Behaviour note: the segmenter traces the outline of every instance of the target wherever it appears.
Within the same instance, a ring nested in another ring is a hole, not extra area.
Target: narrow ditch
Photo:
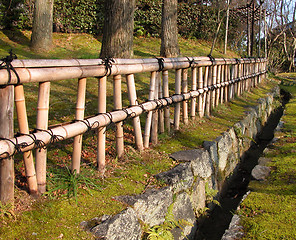
[[[254,144],[246,151],[237,171],[229,180],[219,200],[221,206],[216,206],[211,212],[209,216],[205,218],[198,230],[195,240],[216,240],[221,239],[226,229],[228,229],[230,223],[233,215],[242,199],[248,190],[248,185],[251,179],[251,170],[258,164],[258,160],[262,155],[264,150],[274,137],[274,132],[283,114],[285,104],[289,101],[290,97],[289,93],[281,91],[282,101],[282,105],[271,114],[261,132],[256,139],[256,144]]]

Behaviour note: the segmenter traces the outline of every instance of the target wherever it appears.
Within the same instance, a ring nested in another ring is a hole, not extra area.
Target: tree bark
[[[31,40],[31,49],[37,52],[48,51],[52,46],[52,42],[53,20],[53,5],[54,1],[52,0],[35,0],[34,14],[33,19],[33,24]]]
[[[100,56],[102,59],[107,57],[111,58],[133,58],[133,40],[134,20],[135,0],[109,0],[105,2],[105,20],[104,24],[102,46]]]
[[[163,0],[162,9],[162,17],[161,38],[161,42],[160,55],[164,57],[175,57],[179,55],[180,51],[179,52],[178,41],[177,16],[177,7],[178,1],[176,0]]]
[[[14,94],[13,90],[14,86],[8,86],[4,88],[0,88],[0,103],[1,101],[0,108],[0,138],[12,138],[14,134],[13,119]],[[8,157],[0,160],[0,201],[4,204],[12,202],[13,204],[14,196],[14,162],[12,157]]]

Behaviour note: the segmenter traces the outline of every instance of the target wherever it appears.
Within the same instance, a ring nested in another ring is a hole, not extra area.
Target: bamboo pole
[[[205,99],[205,114],[206,116],[210,116],[211,106],[211,92],[210,90],[206,92]],[[206,83],[206,87],[207,87],[211,86],[212,80],[212,69],[213,71],[212,67],[206,67],[205,76],[205,80],[204,82]]]
[[[98,136],[97,143],[97,162],[98,170],[103,176],[105,172],[105,158],[106,138],[106,128],[107,127],[103,126],[99,128],[98,127],[97,136]],[[98,78],[98,113],[106,113],[106,90],[107,77],[105,76],[101,78]]]
[[[117,110],[122,110],[122,101],[121,84],[122,80],[121,79],[121,75],[114,75],[113,78],[113,89],[114,109]],[[123,122],[121,121],[115,123],[116,129],[115,135],[116,141],[116,151],[118,158],[122,158],[124,154],[124,139]]]
[[[167,70],[162,72],[163,84],[163,95],[165,98],[169,97],[169,81],[168,72]],[[170,110],[169,106],[168,106],[164,108],[164,117],[165,127],[168,133],[170,132]]]
[[[14,95],[13,91],[14,86],[7,86],[4,88],[0,88],[0,138],[12,138],[14,134],[13,113],[13,101]],[[0,160],[0,200],[2,204],[14,203],[14,161],[12,156]]]
[[[159,129],[159,133],[164,133],[165,129],[164,122],[164,109],[162,108],[158,110],[158,116],[159,114],[158,119],[159,117],[158,121],[159,127],[158,125]],[[158,80],[159,78],[158,94],[158,98],[163,98],[163,85],[161,80],[162,74],[159,73],[158,76],[159,74]]]
[[[190,84],[192,84],[191,89],[192,91],[196,91],[197,89],[197,68],[195,67],[193,67],[191,73],[191,79],[192,83]],[[191,111],[190,113],[191,119],[195,119],[196,111],[196,98],[192,98],[191,103]]]
[[[25,100],[24,91],[23,85],[16,85],[14,88],[15,105],[16,109],[17,116],[20,134],[29,134],[29,130],[28,123],[26,108]],[[25,168],[25,172],[29,189],[30,194],[35,195],[39,194],[38,193],[37,181],[36,174],[33,157],[32,151],[28,151],[23,153],[23,159]]]
[[[217,65],[215,65],[211,68],[213,68],[212,73],[212,84],[214,87],[217,83]],[[216,98],[215,100],[216,95],[216,91],[215,87],[212,91],[211,96],[212,100],[211,98],[211,106],[213,109],[216,105]]]
[[[205,94],[200,94],[198,97],[198,114],[201,119],[203,116],[203,95]],[[203,74],[202,67],[198,67],[198,88],[200,92],[203,88]]]
[[[84,119],[85,105],[86,83],[86,78],[80,78],[82,79],[78,79],[78,89],[77,94],[76,111],[75,120],[82,120]],[[75,171],[78,175],[80,172],[81,153],[82,151],[82,144],[83,134],[74,137],[73,147],[72,160],[71,170],[74,174]]]
[[[37,132],[48,129],[48,120],[49,108],[50,86],[50,82],[41,82],[43,83],[39,83],[38,104],[37,102],[37,119],[36,124]],[[39,193],[43,194],[46,190],[46,177],[47,155],[47,149],[43,148],[41,148],[36,150],[36,172],[38,188]]]
[[[158,143],[158,130],[159,114],[159,110],[157,109],[153,111],[152,118],[151,135],[151,142],[154,146],[155,145]],[[154,100],[158,100],[159,89],[160,73],[158,72],[157,71],[156,76],[155,90],[154,95]]]
[[[217,66],[217,85],[220,85],[221,81],[221,65]],[[215,106],[217,107],[219,105],[220,97],[220,93],[221,87],[218,87],[216,91],[216,97]]]
[[[224,101],[227,102],[229,101],[229,85],[225,87],[224,90]],[[229,66],[227,65],[225,65],[225,82],[229,81]]]
[[[184,94],[188,92],[188,79],[187,81],[188,73],[188,69],[182,69],[182,77],[181,90],[182,94]],[[182,104],[183,116],[183,120],[184,124],[188,124],[188,105],[187,101],[183,101]]]
[[[128,92],[129,99],[130,103],[131,106],[138,105],[136,91],[134,78],[134,74],[127,74],[126,77]],[[140,120],[141,119],[137,116],[133,118],[133,122],[135,138],[135,143],[137,147],[140,151],[143,150],[144,146],[143,145],[143,141],[141,127]]]
[[[227,87],[223,86],[222,86],[220,90],[220,103],[221,105],[224,101],[224,99],[225,95],[224,97],[225,89]],[[225,80],[225,65],[222,65],[221,68],[221,83],[224,84]]]
[[[152,116],[153,112],[151,111],[149,111],[147,115],[145,126],[144,137],[144,147],[147,148],[149,147],[149,143],[151,128],[152,120]],[[149,95],[148,100],[150,101],[154,100],[155,94],[156,77],[157,73],[156,71],[152,72],[151,73],[150,82]]]
[[[175,74],[175,94],[181,94],[181,85],[182,73],[182,69],[176,69]],[[179,130],[180,124],[180,119],[181,103],[177,103],[175,104],[174,119],[174,126],[175,130]]]
[[[84,65],[79,65],[80,59],[77,64],[63,66],[63,64],[59,64],[59,60],[55,60],[58,65],[54,66],[50,65],[46,67],[42,66],[38,67],[23,67],[27,64],[16,64],[25,62],[25,60],[18,61],[18,60],[13,61],[13,65],[20,79],[13,73],[10,79],[8,72],[4,69],[0,70],[0,85],[25,83],[30,82],[35,82],[56,81],[60,80],[93,77],[102,77],[106,75],[106,66],[100,62],[100,61],[97,60],[96,64]],[[158,71],[159,65],[157,61],[150,63],[135,63],[135,60],[131,60],[129,64],[112,64],[111,69],[107,71],[112,75],[120,75],[126,74],[126,75],[144,72]],[[164,62],[164,70],[187,68],[191,66],[187,58],[183,59],[166,58]],[[193,58],[195,61],[194,66],[211,66],[212,63],[208,57],[206,58]],[[214,60],[217,65],[232,64],[236,62],[235,59],[217,59]],[[241,59],[240,62],[256,62],[261,59]]]

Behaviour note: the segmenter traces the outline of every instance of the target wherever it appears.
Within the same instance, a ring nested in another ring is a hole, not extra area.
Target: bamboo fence
[[[135,139],[135,145],[140,151],[157,142],[158,134],[166,131],[179,130],[181,120],[185,125],[191,119],[211,114],[213,108],[256,86],[266,74],[266,59],[260,58],[252,58],[232,59],[201,57],[182,57],[180,58],[128,59],[88,59],[56,60],[14,60],[11,64],[14,71],[4,68],[0,69],[0,93],[7,88],[14,87],[15,104],[20,134],[14,137],[0,133],[0,156],[3,162],[11,159],[16,152],[22,152],[29,189],[32,194],[44,193],[46,189],[46,147],[51,143],[67,139],[74,138],[72,161],[71,167],[73,172],[79,173],[80,168],[83,134],[90,130],[97,130],[97,159],[98,169],[103,175],[105,168],[106,127],[112,123],[116,126],[115,138],[117,156],[122,157],[124,153],[123,121],[132,117]],[[78,81],[75,120],[56,126],[48,126],[50,87],[50,82],[71,79]],[[33,133],[28,125],[24,94],[23,83],[39,82],[36,128]],[[90,117],[85,117],[85,102],[87,78],[98,77],[98,114]],[[139,103],[137,99],[137,94],[135,74],[144,72],[150,73],[149,93],[145,102]],[[113,80],[113,98],[114,110],[106,113],[107,97],[107,77]],[[123,108],[122,89],[122,79],[126,79],[130,107]],[[169,89],[169,72],[175,72],[174,89]],[[147,113],[145,125],[142,129],[139,115]],[[7,107],[11,102],[4,101],[0,103],[2,108]],[[8,126],[2,126],[1,132],[5,133]],[[35,166],[32,152],[35,148]],[[6,182],[0,181],[3,186]],[[171,104],[175,107],[170,109]],[[173,110],[174,114],[169,113]]]

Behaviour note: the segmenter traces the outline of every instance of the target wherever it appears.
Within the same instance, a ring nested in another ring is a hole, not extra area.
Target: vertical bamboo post
[[[15,100],[15,104],[18,122],[19,128],[20,133],[25,134],[29,134],[29,130],[27,117],[26,106],[25,102],[24,89],[22,84],[18,85],[16,85],[14,89]],[[33,157],[32,151],[28,151],[23,153],[23,159],[25,168],[25,172],[28,184],[29,190],[31,195],[37,195],[38,193],[37,181],[36,174]]]
[[[219,87],[218,89],[217,87],[216,93],[216,97],[215,106],[218,106],[219,105],[220,97],[221,87]],[[221,82],[221,65],[218,65],[217,68],[217,84],[220,84]]]
[[[230,88],[229,99],[235,98],[234,97],[234,91],[235,87],[233,83],[230,84]],[[229,73],[230,79],[228,80],[233,80],[234,76],[234,66],[236,65],[231,65],[229,68]]]
[[[151,135],[151,143],[155,145],[156,144],[158,143],[158,130],[159,110],[155,109],[157,110],[153,111],[152,118]],[[156,82],[155,86],[154,99],[157,100],[158,98],[159,91],[159,87],[160,75],[158,71],[156,74]]]
[[[162,72],[163,82],[163,95],[166,99],[167,98],[169,97],[169,84],[168,71],[166,70]],[[165,127],[168,133],[170,132],[170,110],[169,106],[166,106],[164,109],[164,115]]]
[[[227,102],[228,102],[229,98],[229,85],[225,87],[224,90],[224,101]],[[224,77],[225,82],[228,82],[229,80],[229,65],[225,65],[225,79]]]
[[[239,80],[237,84],[237,95],[240,96],[241,94],[241,80],[240,80]],[[239,63],[238,65],[237,72],[237,77],[240,79],[241,78],[241,68],[242,64]]]
[[[198,99],[198,114],[201,119],[203,116],[203,98],[204,92],[203,94],[199,94]],[[198,67],[198,89],[203,89],[203,71],[202,67]]]
[[[212,84],[213,86],[217,84],[217,65],[215,65],[213,66],[212,77]],[[211,101],[211,106],[213,109],[216,105],[216,101],[215,99],[216,95],[216,91],[215,87],[212,91],[211,96],[212,100]]]
[[[181,94],[181,85],[182,73],[182,69],[176,69],[175,74],[175,94]],[[181,104],[180,102],[175,104],[174,119],[174,126],[175,130],[179,130],[180,124],[180,116]]]
[[[191,73],[192,74],[191,76],[192,84],[191,82],[192,86],[191,87],[192,91],[196,91],[197,89],[197,68],[195,67],[193,67]],[[191,101],[191,111],[190,115],[192,119],[195,119],[196,111],[196,98],[192,98]]]
[[[159,121],[158,119],[159,129],[159,133],[164,133],[164,128],[165,130],[164,123],[164,112],[163,108],[162,108],[158,110],[158,113],[159,117],[158,115]],[[159,73],[158,75],[159,77],[158,76],[159,81],[158,92],[158,97],[159,99],[163,98],[163,85],[161,80],[162,74]]]
[[[0,88],[0,138],[12,138],[14,134],[13,113],[14,112],[13,107],[13,101],[14,95],[13,91],[14,86],[7,86],[4,88]],[[0,160],[0,201],[4,204],[13,203],[14,199],[14,162],[13,157],[8,157]]]
[[[82,79],[78,79],[78,85],[77,98],[76,107],[75,120],[82,120],[84,119],[85,105],[86,83],[86,78],[80,78]],[[72,160],[71,170],[74,174],[75,171],[78,175],[80,172],[80,166],[81,158],[82,144],[83,134],[74,137],[73,147]]]
[[[211,90],[208,89],[207,93],[206,91],[205,102],[205,114],[206,116],[210,116],[211,106]],[[213,71],[212,67],[206,67],[205,74],[205,78],[204,83],[206,83],[206,87],[207,87],[211,86],[212,80],[212,69]]]
[[[114,75],[113,78],[113,89],[114,109],[117,110],[121,110],[122,108],[122,102],[121,83],[121,75]],[[124,154],[124,141],[123,122],[121,121],[116,123],[115,122],[116,130],[115,134],[116,142],[116,151],[118,158],[122,158]]]
[[[97,144],[97,162],[98,170],[103,176],[105,172],[105,158],[106,152],[105,154],[106,138],[106,127],[99,127],[97,131],[97,137],[98,135]],[[106,88],[107,78],[105,75],[104,77],[98,78],[98,113],[106,113]]]
[[[130,105],[138,105],[136,91],[135,85],[134,74],[127,74],[126,77],[128,92],[129,99]],[[141,117],[137,116],[133,118],[133,122],[135,138],[135,143],[137,147],[140,151],[143,150],[144,146],[143,145],[143,141],[141,127],[140,118]]]
[[[150,131],[151,131],[152,117],[153,111],[149,111],[147,115],[145,126],[144,137],[144,147],[147,148],[149,147]],[[149,95],[148,100],[150,101],[154,100],[154,95],[155,90],[156,78],[157,73],[154,71],[155,72],[151,72],[150,82]]]
[[[38,101],[37,106],[37,118],[36,125],[37,131],[38,133],[38,129],[43,130],[47,130],[48,128],[48,120],[49,108],[50,86],[50,82],[40,82],[39,85]],[[47,154],[47,150],[42,148],[41,148],[36,150],[36,172],[37,178],[38,190],[41,194],[45,192],[46,190],[46,176]]]
[[[203,85],[204,89],[207,89],[205,93],[204,91],[203,98],[203,104],[202,111],[203,111],[202,115],[205,116],[206,108],[206,103],[208,92],[208,88],[207,90],[208,84],[208,78],[209,68],[207,65],[204,69],[203,81]]]
[[[225,86],[223,86],[222,88],[221,86],[220,93],[220,103],[221,105],[224,101]],[[221,82],[222,84],[225,80],[225,65],[221,65]]]
[[[188,69],[182,69],[182,75],[181,92],[182,94],[186,94],[188,91],[188,79],[187,81],[188,73]],[[188,104],[186,100],[182,102],[183,118],[183,120],[184,124],[188,124]]]

